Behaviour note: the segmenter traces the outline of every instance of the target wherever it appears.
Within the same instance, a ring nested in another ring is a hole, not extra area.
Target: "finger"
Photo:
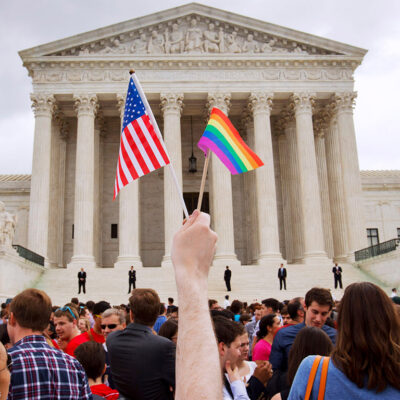
[[[188,219],[184,219],[183,224],[183,229],[185,230],[189,228],[196,220],[200,214],[200,211],[196,209],[196,211],[195,209],[191,215],[190,215]]]

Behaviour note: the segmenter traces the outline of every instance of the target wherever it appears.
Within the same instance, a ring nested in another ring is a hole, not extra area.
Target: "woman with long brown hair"
[[[400,320],[389,297],[377,286],[368,282],[350,284],[346,289],[340,305],[338,317],[338,330],[336,344],[331,356],[326,380],[325,399],[389,399],[400,398]],[[303,399],[311,369],[315,356],[311,356],[304,359],[298,370],[289,395],[289,400]],[[322,367],[320,363],[317,373],[310,399],[317,399]]]

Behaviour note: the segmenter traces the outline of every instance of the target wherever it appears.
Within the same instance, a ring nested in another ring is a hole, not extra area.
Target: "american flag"
[[[114,188],[114,201],[121,188],[136,179],[146,174],[162,167],[170,163],[163,141],[157,135],[151,122],[139,93],[131,76],[126,99],[118,162],[117,170]]]

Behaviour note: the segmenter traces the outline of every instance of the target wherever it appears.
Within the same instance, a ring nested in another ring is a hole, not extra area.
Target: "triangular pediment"
[[[191,3],[186,5],[120,23],[39,46],[19,52],[22,59],[41,57],[100,57],[152,56],[163,57],[195,55],[206,55],[224,56],[247,55],[251,57],[272,55],[271,56],[305,57],[323,55],[364,57],[366,50],[247,17],[195,3]]]

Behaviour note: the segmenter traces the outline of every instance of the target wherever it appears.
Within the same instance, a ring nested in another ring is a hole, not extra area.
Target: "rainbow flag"
[[[233,174],[238,174],[252,170],[264,165],[260,158],[246,145],[226,115],[220,110],[214,107],[211,112],[210,119],[203,134],[198,143],[198,147],[207,154],[207,151],[210,150],[216,154],[221,161],[229,170]]]

